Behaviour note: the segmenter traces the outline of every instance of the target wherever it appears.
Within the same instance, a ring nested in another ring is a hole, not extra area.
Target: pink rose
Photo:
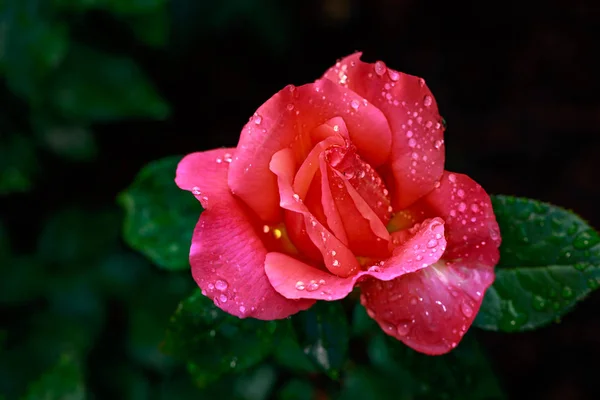
[[[363,63],[358,52],[340,61],[315,82],[298,87],[287,86],[261,106],[244,127],[237,147],[190,154],[178,164],[176,182],[181,189],[191,191],[205,208],[194,231],[190,255],[193,276],[205,295],[224,311],[242,318],[251,317],[265,320],[280,319],[310,307],[317,300],[333,301],[346,297],[358,284],[362,303],[385,332],[418,351],[429,354],[443,354],[455,347],[477,314],[485,291],[494,281],[494,269],[499,257],[500,235],[488,194],[468,176],[444,171],[444,127],[434,98],[422,79],[389,69],[383,62]]]

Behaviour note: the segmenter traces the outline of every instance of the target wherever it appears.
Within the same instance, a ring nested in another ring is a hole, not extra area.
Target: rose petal
[[[323,139],[315,145],[298,170],[294,179],[294,192],[304,199],[304,202],[314,217],[321,223],[325,225],[326,218],[321,203],[320,173],[319,172],[319,155],[328,148],[334,145],[343,145],[344,141],[341,135],[334,131],[332,126],[329,126],[327,122],[316,129],[320,132],[319,137]],[[284,217],[286,227],[291,240],[300,250],[304,255],[313,260],[321,262],[322,258],[320,252],[307,234],[303,215],[298,213],[286,210]],[[342,123],[345,130],[345,124],[341,121],[337,121]]]
[[[391,212],[389,192],[378,173],[378,172],[362,159],[356,152],[354,146],[348,144],[344,147],[335,147],[328,150],[327,157],[330,165],[337,171],[342,174],[347,182],[354,188],[356,192],[383,223],[384,225],[389,221]]]
[[[444,157],[443,128],[435,99],[426,85],[423,79],[392,70],[380,61],[374,64],[366,63],[360,60],[361,53],[355,53],[343,59],[325,73],[324,77],[359,94],[383,112],[389,123],[392,133],[391,167],[395,183],[389,190],[394,189],[393,202],[394,209],[404,208],[431,190],[444,171]]]
[[[323,178],[323,194],[327,189],[331,197],[323,196],[323,205],[329,222],[336,216],[336,220],[340,225],[342,237],[338,235],[336,231],[332,229],[334,234],[350,247],[355,256],[363,256],[385,258],[389,256],[388,244],[390,237],[388,232],[380,219],[341,173],[333,169],[323,156],[321,162],[321,174]]]
[[[264,263],[267,252],[248,216],[239,201],[230,194],[219,198],[219,202],[202,214],[194,232],[190,254],[193,277],[205,295],[213,300],[218,307],[231,314],[241,318],[250,317],[265,320],[280,319],[310,307],[314,303],[309,301],[295,301],[284,298],[273,289],[265,274]]]
[[[481,186],[466,175],[454,173],[446,171],[440,181],[439,186],[405,211],[417,221],[437,215],[445,220],[448,246],[444,259],[448,260],[461,259],[467,262],[473,261],[494,267],[500,258],[498,248],[501,242],[498,225],[495,218],[490,198]]]
[[[292,182],[295,168],[294,167],[295,162],[293,152],[289,147],[276,153],[273,157],[270,164],[270,169],[278,178],[279,190],[281,198],[280,205],[283,208],[301,214],[304,218],[305,227],[308,235],[321,253],[326,267],[332,273],[341,276],[348,276],[359,269],[359,265],[356,259],[350,250],[342,243],[312,215],[298,194],[294,193],[292,187]]]
[[[362,157],[375,167],[385,162],[388,158],[391,141],[391,135],[388,123],[380,110],[373,107],[362,107],[355,111],[350,105],[363,99],[355,93],[324,79],[297,88],[289,87],[276,94],[259,108],[256,114],[246,125],[242,131],[233,162],[229,171],[228,182],[232,191],[254,210],[262,220],[269,222],[277,222],[281,220],[281,211],[278,206],[279,196],[276,177],[269,171],[269,164],[273,155],[278,151],[291,145],[298,140],[305,140],[312,130],[334,117],[343,117],[350,133],[351,140],[357,147]]]
[[[439,262],[431,266],[387,282],[380,282],[373,279],[361,283],[361,302],[367,309],[368,314],[378,322],[384,332],[396,338],[417,351],[432,355],[445,354],[455,347],[472,323],[480,307],[484,292],[492,283],[494,279],[493,267],[477,264],[465,267],[457,263],[448,265]],[[273,281],[268,270],[269,279]]]
[[[272,252],[267,254],[265,265],[265,270],[269,280],[275,289],[286,298],[295,299],[309,298],[307,299],[337,300],[343,298],[352,291],[354,286],[359,279],[368,276],[385,281],[392,280],[398,277],[427,267],[438,261],[446,245],[443,235],[443,221],[438,218],[424,222],[417,232],[402,245],[395,249],[393,256],[381,264],[375,265],[354,275],[346,277],[335,276],[300,261],[282,253]],[[433,239],[439,236],[436,252],[426,245]]]
[[[175,182],[181,189],[191,191],[200,202],[205,209],[209,208],[209,198],[219,201],[220,197],[230,193],[227,183],[227,174],[228,168],[236,149],[232,148],[222,148],[213,150],[193,153],[186,156],[180,161],[177,167]]]
[[[182,159],[178,166],[175,179],[178,186],[183,189],[192,191],[202,203],[205,209],[194,231],[190,253],[190,261],[193,277],[206,296],[210,298],[224,311],[242,318],[251,317],[267,320],[283,318],[310,307],[314,302],[288,300],[274,290],[265,275],[264,262],[267,251],[257,234],[254,225],[258,224],[239,201],[234,198],[227,187],[227,170],[235,149],[218,149],[210,151],[190,154]]]

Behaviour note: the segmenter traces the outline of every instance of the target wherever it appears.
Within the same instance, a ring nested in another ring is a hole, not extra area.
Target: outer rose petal
[[[477,264],[466,267],[458,263],[447,266],[440,262],[436,264],[413,273],[407,274],[388,282],[382,282],[371,280],[361,284],[362,295],[360,300],[367,309],[368,314],[374,318],[386,333],[400,340],[417,351],[432,355],[445,354],[455,347],[472,323],[480,307],[484,291],[493,283],[494,277],[493,267],[481,264]]]
[[[445,248],[446,244],[443,233],[444,227],[441,219],[437,218],[424,222],[418,231],[409,239],[394,250],[393,256],[379,265],[372,266],[367,270],[345,278],[333,275],[304,263],[284,254],[273,252],[267,254],[265,265],[265,270],[270,281],[274,288],[286,298],[295,299],[305,298],[327,300],[337,300],[346,297],[360,278],[367,276],[384,281],[388,281],[398,277],[427,267],[438,261]],[[436,240],[436,246],[432,247],[428,244],[433,240]]]
[[[361,53],[356,53],[343,59],[325,73],[324,77],[359,94],[383,112],[389,123],[393,135],[390,161],[395,184],[390,186],[396,191],[392,197],[394,209],[404,208],[431,190],[444,171],[444,158],[443,129],[435,100],[423,79],[389,69],[380,61],[374,64],[365,63],[360,60]]]
[[[226,181],[227,168],[236,150],[235,148],[221,148],[209,151],[192,153],[184,157],[177,166],[175,182],[181,189],[191,191],[200,202],[205,209],[209,209],[209,198],[219,199],[223,196],[227,196],[230,192]]]
[[[471,324],[479,309],[486,289],[494,282],[494,265],[498,262],[500,239],[499,232],[489,197],[478,184],[465,175],[445,172],[438,187],[415,203],[408,209],[396,216],[418,222],[433,215],[442,217],[446,222],[446,238],[449,246],[443,256],[446,263],[441,262],[412,274],[405,275],[384,285],[371,281],[362,284],[364,304],[386,333],[397,338],[416,350],[429,354],[443,354],[454,348]]]
[[[466,175],[453,173],[446,171],[440,181],[439,186],[406,210],[414,218],[416,222],[434,216],[438,216],[446,220],[447,230],[448,249],[443,259],[450,260],[459,259],[468,264],[472,262],[481,263],[491,266],[495,266],[500,258],[498,248],[501,242],[498,225],[495,218],[489,196],[482,187]]]
[[[391,141],[391,133],[386,119],[379,109],[371,106],[363,106],[355,110],[351,105],[357,102],[361,104],[363,99],[354,92],[336,85],[326,78],[297,88],[289,87],[276,94],[259,108],[253,118],[246,125],[242,131],[234,159],[229,170],[228,183],[233,192],[247,204],[266,222],[277,222],[281,220],[281,211],[278,205],[279,197],[276,178],[269,170],[269,164],[273,155],[278,151],[291,145],[297,137],[301,140],[310,135],[311,131],[333,117],[343,117],[350,133],[350,138],[364,159],[375,167],[384,163],[388,158]]]
[[[252,224],[252,218],[241,203],[231,195],[226,184],[228,165],[225,155],[233,153],[233,149],[219,149],[206,152],[192,154],[184,158],[178,166],[176,182],[183,189],[203,192],[197,195],[206,209],[202,214],[194,232],[190,254],[190,261],[193,276],[205,295],[213,300],[221,309],[240,318],[249,317],[266,320],[284,318],[299,311],[309,308],[314,302],[288,300],[276,292],[268,281],[264,271],[264,262],[267,251],[258,236]],[[202,199],[205,195],[209,200]],[[216,160],[221,158],[220,164]]]

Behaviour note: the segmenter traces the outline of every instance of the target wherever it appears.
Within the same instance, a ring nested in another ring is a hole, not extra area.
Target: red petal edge
[[[218,307],[231,314],[241,318],[250,317],[265,320],[280,319],[310,307],[315,301],[305,300],[299,301],[286,299],[274,290],[265,274],[264,263],[267,252],[252,223],[252,217],[241,202],[233,197],[227,188],[227,171],[229,164],[224,158],[233,153],[233,149],[219,149],[206,152],[190,154],[181,161],[177,170],[177,184],[183,189],[202,192],[198,197],[207,196],[206,207],[194,231],[190,253],[190,261],[193,277],[205,295],[213,300]]]
[[[443,172],[445,155],[444,151],[443,128],[436,101],[422,78],[399,72],[387,67],[380,61],[373,64],[360,61],[361,53],[356,53],[342,59],[326,72],[324,77],[343,87],[353,91],[371,103],[370,107],[380,108],[386,118],[392,131],[392,146],[389,160],[395,184],[390,186],[396,192],[392,195],[394,210],[405,208],[432,189]]]
[[[443,234],[444,230],[443,221],[438,217],[424,222],[418,231],[409,239],[394,250],[394,255],[380,265],[375,265],[354,275],[345,278],[333,275],[297,260],[284,254],[273,252],[267,254],[265,269],[270,282],[277,291],[287,298],[294,299],[308,298],[332,301],[344,298],[350,293],[358,280],[363,277],[370,276],[379,280],[388,281],[398,277],[427,267],[438,261],[444,251],[446,244]],[[432,240],[436,241],[435,246],[431,247]]]

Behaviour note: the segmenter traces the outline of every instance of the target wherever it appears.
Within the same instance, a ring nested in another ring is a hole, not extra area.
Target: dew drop
[[[316,281],[312,280],[311,280],[308,285],[307,284],[306,290],[310,292],[317,290],[319,288],[319,284]]]
[[[304,290],[306,286],[305,286],[304,282],[300,281],[297,281],[295,285],[295,287],[296,289],[301,291]]]
[[[375,73],[380,76],[381,76],[385,73],[387,69],[385,63],[381,61],[377,61],[375,64],[374,69],[375,67]]]
[[[574,240],[573,245],[576,249],[583,250],[587,249],[595,245],[600,242],[600,237],[594,232],[590,230],[586,230],[578,234]]]
[[[465,317],[470,318],[473,314],[473,309],[466,303],[462,303],[461,306],[461,310]]]
[[[254,120],[254,122],[256,125],[260,125],[262,121],[262,117],[260,115],[256,114]]]
[[[246,309],[245,306],[241,305],[239,308],[239,310],[241,313],[245,313]]]
[[[332,264],[334,267],[338,267],[340,264],[338,260],[336,259],[334,259],[332,263]]]
[[[563,298],[567,299],[571,299],[574,295],[574,293],[571,287],[567,286],[565,286],[562,290],[561,294]]]
[[[431,106],[432,102],[432,97],[428,95],[424,96],[423,105],[427,107]]]
[[[391,80],[394,81],[394,82],[399,80],[400,76],[401,75],[397,72],[390,69],[388,69],[388,74]]]
[[[409,147],[414,148],[416,145],[416,140],[414,138],[410,138],[412,139],[409,139],[408,144]]]
[[[287,110],[292,111],[294,109],[294,105],[290,103],[291,104],[289,104],[286,106]]]
[[[215,282],[215,286],[217,290],[222,291],[226,290],[228,288],[228,284],[226,281],[222,280],[218,280]]]
[[[466,204],[463,202],[461,202],[460,204],[459,202],[458,209],[460,212],[464,212],[466,209]]]
[[[471,206],[471,210],[474,212],[478,212],[479,210],[479,206],[476,204],[472,204]]]
[[[201,192],[199,187],[195,186],[192,189],[192,193],[195,195],[201,195]]]
[[[227,296],[225,294],[221,294],[219,297],[219,299],[222,303],[226,303],[228,300]]]
[[[358,109],[360,104],[359,105],[359,101],[355,100],[352,100],[350,104],[353,109],[356,110]]]
[[[453,183],[457,182],[456,181],[456,175],[454,174],[449,174],[448,177],[449,181]]]
[[[398,335],[403,337],[407,335],[410,331],[410,326],[408,323],[404,322],[399,324],[398,323],[397,330],[396,330]]]
[[[542,297],[538,295],[535,295],[532,302],[532,306],[535,310],[539,311],[543,311],[546,307],[546,300]]]
[[[437,246],[438,245],[438,241],[436,239],[432,239],[428,241],[427,246],[429,248],[433,248]]]

